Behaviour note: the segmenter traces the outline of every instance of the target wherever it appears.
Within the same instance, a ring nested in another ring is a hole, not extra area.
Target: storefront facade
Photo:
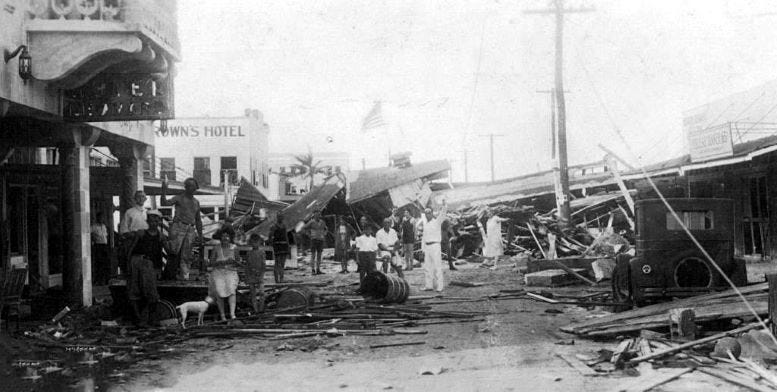
[[[89,306],[92,301],[90,225],[94,209],[113,211],[112,196],[120,196],[122,210],[127,208],[134,190],[143,189],[142,161],[153,142],[153,121],[173,117],[173,63],[179,59],[175,1],[127,0],[119,2],[105,0],[92,2],[60,1],[9,2],[0,12],[0,45],[16,56],[0,64],[0,260],[3,273],[13,266],[27,268],[31,293],[60,285],[69,306]],[[95,147],[106,147],[119,162],[116,167],[91,167],[90,154]]]

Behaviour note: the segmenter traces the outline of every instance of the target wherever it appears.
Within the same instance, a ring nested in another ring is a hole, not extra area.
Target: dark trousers
[[[322,239],[312,239],[311,244],[311,266],[314,272],[320,271],[320,265],[322,257],[324,242]]]
[[[284,278],[284,274],[285,262],[289,255],[285,253],[274,253],[275,260],[274,261],[274,278],[276,283],[282,283]]]
[[[377,271],[376,266],[376,252],[365,252],[359,251],[357,257],[358,255],[358,261],[360,284],[360,289],[364,289],[362,288],[364,277],[370,272]]]
[[[108,244],[92,244],[92,283],[95,285],[103,285],[107,284],[111,274],[111,262]]]

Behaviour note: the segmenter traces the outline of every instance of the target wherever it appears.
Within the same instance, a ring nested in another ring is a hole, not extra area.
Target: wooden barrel
[[[365,276],[363,287],[363,295],[379,300],[383,303],[404,303],[408,298],[410,291],[409,285],[404,279],[397,276],[386,274],[380,271],[374,271]]]
[[[277,309],[284,309],[307,310],[309,306],[313,305],[315,301],[315,295],[313,291],[306,287],[302,286],[293,286],[295,287],[290,287],[282,292],[277,299]]]

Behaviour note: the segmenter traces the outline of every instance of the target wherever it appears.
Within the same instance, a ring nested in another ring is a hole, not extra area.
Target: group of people
[[[196,238],[202,236],[202,225],[199,203],[193,195],[198,187],[197,181],[190,177],[184,183],[184,192],[169,199],[165,197],[168,182],[163,179],[161,202],[162,206],[174,206],[174,216],[167,237],[161,231],[162,215],[158,210],[145,210],[143,206],[147,196],[140,190],[134,195],[135,206],[126,211],[120,226],[121,241],[128,278],[127,284],[128,294],[137,323],[141,326],[154,322],[150,316],[159,300],[156,284],[158,279],[188,279],[193,258],[192,247]],[[340,263],[341,273],[348,273],[348,261],[355,252],[361,283],[367,274],[376,270],[378,260],[384,273],[394,271],[401,277],[414,268],[415,243],[420,239],[423,254],[424,284],[423,290],[443,292],[444,284],[442,252],[450,255],[451,224],[446,220],[447,206],[444,202],[438,212],[426,207],[421,217],[415,219],[409,210],[404,210],[401,218],[395,213],[384,219],[380,228],[376,232],[365,216],[359,220],[360,236],[341,217],[337,219],[334,232],[335,258]],[[271,245],[274,255],[274,279],[276,283],[283,283],[285,264],[290,254],[290,245],[294,242],[292,231],[285,224],[283,214],[278,214],[266,238],[256,233],[249,236],[248,241],[251,248],[246,261],[246,278],[252,293],[252,304],[255,311],[263,310],[263,278],[265,267],[264,243]],[[236,295],[238,283],[235,232],[229,225],[225,225],[212,236],[219,243],[214,248],[208,276],[209,293],[215,300],[222,320],[226,320],[227,310],[231,319],[235,319]],[[311,220],[301,226],[311,239],[311,274],[321,274],[321,258],[329,228],[318,210]],[[501,245],[501,218],[491,215],[487,226],[490,236],[484,235],[486,256],[496,253]],[[449,255],[449,269],[455,269]],[[163,252],[168,254],[167,262],[163,262]]]
[[[422,261],[425,274],[424,290],[443,291],[443,269],[442,251],[449,255],[449,268],[455,271],[450,255],[451,226],[446,219],[447,206],[444,202],[441,209],[435,213],[431,208],[425,209],[422,217],[415,219],[409,210],[404,211],[402,217],[397,216],[396,211],[382,221],[381,227],[375,230],[366,217],[361,217],[358,226],[361,232],[357,237],[353,229],[342,217],[338,218],[335,225],[334,240],[335,259],[339,262],[341,268],[340,273],[348,273],[348,261],[355,250],[358,272],[362,283],[367,274],[378,270],[378,262],[383,273],[395,271],[399,277],[404,277],[404,271],[411,271],[414,267],[415,244],[419,238],[424,256]],[[321,250],[328,227],[317,211],[313,218],[303,226],[303,230],[310,230],[311,244],[311,266],[313,274],[320,274]]]
[[[161,206],[174,206],[174,216],[169,229],[169,235],[164,235],[161,227],[163,216],[159,210],[145,210],[144,205],[147,198],[143,191],[136,191],[133,198],[134,205],[125,212],[119,227],[120,240],[119,259],[119,267],[127,276],[127,292],[136,322],[140,327],[156,323],[152,316],[159,299],[157,288],[157,279],[189,279],[189,273],[193,258],[192,247],[197,236],[202,237],[202,225],[199,202],[193,195],[199,186],[195,178],[187,178],[184,182],[184,192],[169,199],[166,196],[168,185],[167,179],[162,180]],[[168,256],[166,262],[162,259],[165,252]]]

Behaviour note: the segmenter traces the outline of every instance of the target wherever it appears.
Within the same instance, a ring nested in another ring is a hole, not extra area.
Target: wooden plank
[[[634,339],[626,339],[621,341],[614,351],[611,358],[610,362],[617,365],[621,362],[623,362],[622,357],[629,349]]]
[[[550,262],[555,263],[558,267],[577,278],[578,279],[583,281],[587,283],[592,286],[596,286],[598,284],[597,283],[591,280],[584,277],[576,271],[560,262],[556,259],[551,259]]]
[[[659,372],[663,374],[653,374],[641,377],[636,381],[625,387],[619,387],[615,389],[615,391],[622,392],[644,392],[678,378],[683,375],[696,370],[693,368],[684,368],[680,369],[674,369],[667,372]]]
[[[658,314],[664,314],[670,309],[674,308],[687,307],[697,309],[697,304],[709,304],[712,300],[726,299],[733,300],[732,297],[737,298],[734,290],[728,290],[723,292],[702,295],[669,302],[652,305],[595,319],[588,320],[566,326],[561,328],[562,331],[576,333],[575,331],[582,328],[604,324],[621,322],[630,319]],[[763,283],[739,288],[742,293],[747,296],[754,293],[765,292],[768,290],[768,283]]]
[[[750,379],[739,376],[737,376],[719,369],[708,367],[700,367],[696,369],[703,373],[716,377],[734,384],[760,392],[774,392],[774,389],[765,386],[757,383]]]
[[[581,375],[589,377],[604,375],[597,372],[593,369],[589,367],[575,356],[567,354],[556,353],[556,357],[557,356],[569,364],[573,368],[578,371]]]
[[[715,341],[728,336],[734,335],[761,327],[760,323],[754,323],[756,324],[751,324],[732,330],[720,333],[714,335],[676,346],[672,348],[658,351],[648,355],[638,357],[633,359],[628,362],[631,365],[635,365],[638,363],[671,354],[706,343]]]
[[[569,257],[571,258],[545,259],[531,259],[527,261],[527,272],[531,273],[551,269],[559,269],[558,265],[551,260],[557,261],[571,268],[581,268],[588,271],[592,271],[591,263],[598,258]]]

